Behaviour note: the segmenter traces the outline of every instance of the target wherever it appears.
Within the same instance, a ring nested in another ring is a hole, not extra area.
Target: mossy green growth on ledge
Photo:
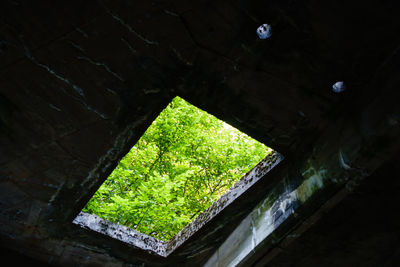
[[[221,196],[245,174],[270,153],[271,149],[222,121],[190,104],[181,98],[175,97],[172,101],[159,115],[136,144],[126,155],[84,208],[84,212],[95,214],[104,219],[130,227],[140,232],[165,241],[170,239]]]

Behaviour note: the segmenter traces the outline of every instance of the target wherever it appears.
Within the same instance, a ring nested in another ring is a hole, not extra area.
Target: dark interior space
[[[400,130],[400,38],[399,1],[390,0],[320,1],[175,0],[131,1],[126,0],[50,1],[5,0],[0,2],[0,249],[5,266],[33,265],[50,266],[400,266],[400,222],[397,210],[399,184]],[[179,96],[279,152],[285,158],[268,172],[254,171],[257,179],[253,186],[214,214],[204,213],[199,220],[201,228],[183,233],[184,239],[176,238],[173,251],[167,258],[135,245],[110,236],[111,226],[96,232],[72,223],[91,197],[161,111],[175,96]],[[258,27],[268,24],[271,35],[264,39],[258,36]]]

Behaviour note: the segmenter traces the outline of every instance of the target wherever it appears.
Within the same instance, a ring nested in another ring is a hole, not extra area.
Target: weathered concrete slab
[[[353,189],[364,183],[363,179],[390,159],[399,148],[400,125],[399,94],[399,2],[394,0],[382,1],[368,0],[346,1],[184,1],[99,1],[37,2],[22,0],[0,2],[0,207],[0,245],[46,263],[64,266],[78,265],[141,266],[199,266],[211,258],[232,262],[235,257],[213,254],[218,251],[233,255],[234,247],[221,246],[242,221],[247,234],[240,253],[254,246],[243,263],[254,264],[271,248],[270,260],[281,253],[288,259],[284,265],[299,258],[267,242],[272,225],[281,224],[273,231],[274,240],[286,240],[290,229],[313,214],[323,204],[344,188]],[[166,258],[133,247],[122,242],[74,225],[72,221],[122,157],[137,140],[162,109],[176,94],[280,152],[286,158],[258,182],[187,239],[187,246],[182,244]],[[389,253],[384,257],[376,249],[360,250],[353,255],[359,265],[369,265],[354,255],[364,253],[388,259],[395,248],[388,234],[383,232],[381,242]],[[273,35],[264,41],[258,38],[255,30],[263,23],[271,24]],[[336,81],[345,81],[347,89],[338,94],[331,90]],[[384,192],[391,192],[387,202],[398,202],[395,191],[386,191],[394,182],[388,179]],[[374,230],[376,224],[393,229],[375,219],[365,223]],[[326,265],[321,261],[310,261],[314,265]],[[271,217],[274,223],[260,223]],[[373,261],[375,266],[385,262]],[[264,217],[269,209],[271,216]]]

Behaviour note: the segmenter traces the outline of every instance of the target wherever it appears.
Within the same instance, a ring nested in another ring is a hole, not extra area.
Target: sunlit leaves
[[[177,96],[161,113],[127,155],[121,160],[119,164],[85,207],[83,211],[99,215],[105,219],[131,227],[141,232],[155,237],[162,240],[169,240],[200,213],[207,208],[271,151],[267,147],[207,113],[191,105]]]

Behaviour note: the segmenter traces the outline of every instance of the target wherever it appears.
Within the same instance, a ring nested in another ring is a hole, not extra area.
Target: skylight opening
[[[248,172],[260,162],[262,168],[273,163],[278,163],[276,156],[272,163],[266,159],[274,154],[273,150],[206,112],[192,105],[179,97],[175,97],[172,101],[159,115],[139,140],[121,160],[118,165],[82,210],[86,214],[92,214],[110,222],[128,227],[140,233],[158,240],[162,243],[182,235],[181,231],[191,223],[197,217],[203,217],[203,222],[195,226],[200,228],[206,221],[203,212],[212,210],[218,200],[228,206],[231,201],[221,200],[221,196],[225,197],[231,193],[235,197],[254,183],[253,176],[259,177],[260,172]],[[238,180],[247,178],[253,182],[245,181],[239,186]],[[82,224],[77,216],[75,223]],[[220,211],[213,210],[213,216]],[[183,241],[173,243],[177,245]]]

